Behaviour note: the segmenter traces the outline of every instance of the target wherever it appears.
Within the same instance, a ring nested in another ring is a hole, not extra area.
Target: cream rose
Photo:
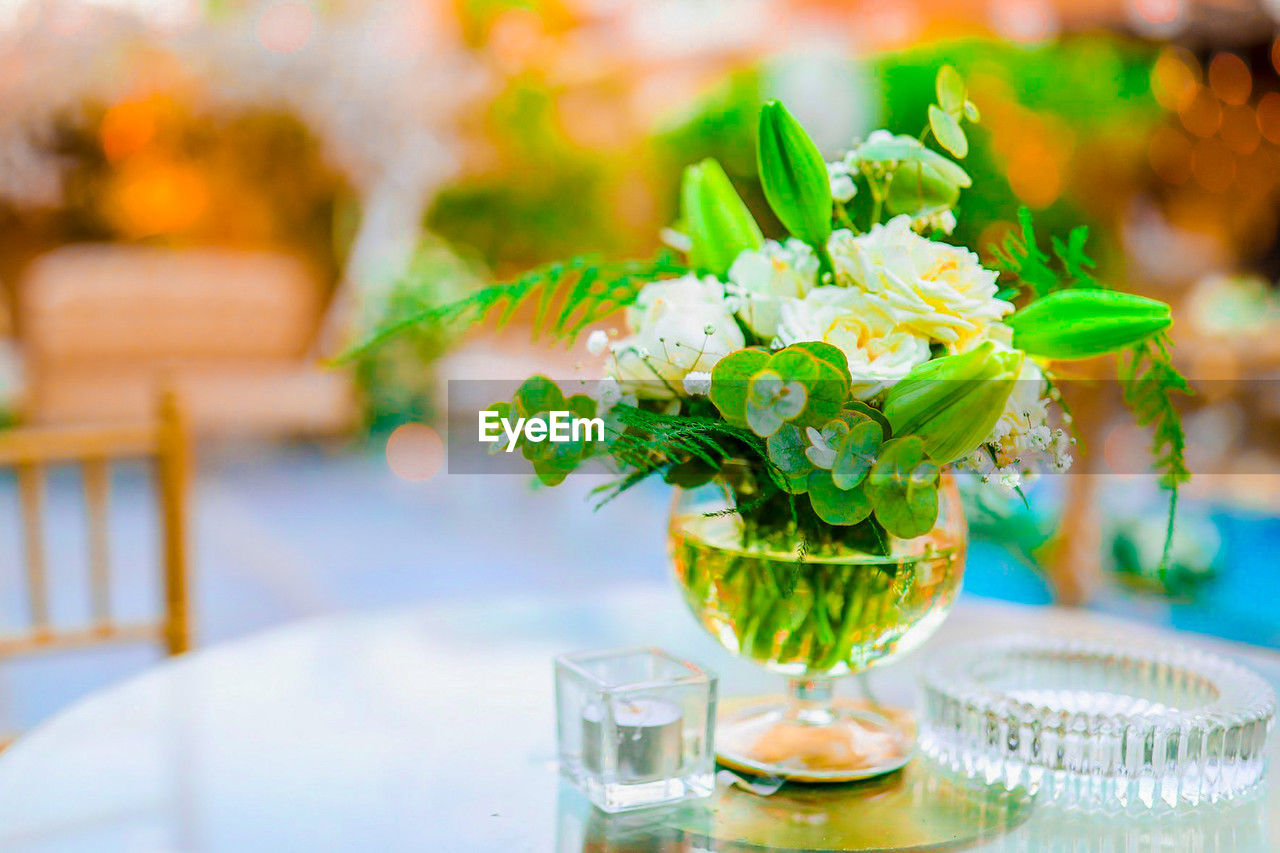
[[[631,336],[612,345],[612,362],[608,371],[622,383],[624,389],[643,397],[660,398],[676,396],[685,376],[692,372],[709,372],[719,358],[746,345],[744,336],[726,303],[723,285],[715,279],[689,276],[647,284],[627,312],[628,323],[633,332]]]
[[[782,305],[778,327],[778,337],[784,345],[804,341],[823,341],[840,349],[846,356],[852,378],[851,391],[859,400],[871,397],[900,380],[915,366],[930,359],[929,341],[911,330],[897,326],[893,317],[876,301],[860,290],[833,286],[815,288],[803,299],[788,300]]]
[[[989,328],[1014,309],[1010,303],[996,298],[996,273],[982,267],[976,254],[966,249],[921,237],[911,229],[911,219],[903,214],[861,236],[843,230],[833,234],[829,244],[839,283],[864,291],[886,310],[898,324],[925,338],[945,345],[951,353],[967,350],[989,337]]]
[[[791,239],[782,244],[769,240],[758,250],[747,250],[738,255],[728,273],[727,292],[738,302],[737,313],[750,330],[767,341],[776,335],[780,311],[784,300],[803,297],[816,285],[818,262],[810,247],[797,240]]]

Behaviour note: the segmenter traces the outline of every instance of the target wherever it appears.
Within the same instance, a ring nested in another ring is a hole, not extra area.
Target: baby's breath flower
[[[682,381],[684,390],[692,396],[704,396],[709,392],[711,385],[711,373],[703,371],[696,371],[688,373],[684,376]]]
[[[598,355],[603,353],[608,343],[608,336],[603,330],[594,330],[588,336],[586,342],[586,349],[592,355]]]
[[[857,188],[847,163],[842,161],[827,164],[828,176],[830,183],[832,196],[838,202],[844,204],[849,202],[856,196]]]

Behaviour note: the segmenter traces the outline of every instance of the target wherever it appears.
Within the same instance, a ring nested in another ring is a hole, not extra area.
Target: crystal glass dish
[[[1215,802],[1239,796],[1263,777],[1265,744],[1275,713],[1276,695],[1260,677],[1233,663],[1204,652],[1174,648],[1108,644],[1050,638],[1012,637],[967,644],[939,655],[926,666],[919,742],[923,752],[949,770],[1009,789],[1029,789],[1054,802],[1091,808],[1147,808]]]

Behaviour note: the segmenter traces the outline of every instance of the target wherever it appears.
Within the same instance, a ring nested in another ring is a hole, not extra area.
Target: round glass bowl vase
[[[959,494],[950,475],[943,476],[936,527],[922,536],[907,540],[886,537],[864,549],[844,541],[834,544],[803,543],[780,517],[744,517],[733,511],[728,487],[719,481],[694,490],[678,490],[671,513],[669,539],[676,579],[694,616],[725,648],[789,679],[789,696],[724,706],[716,728],[717,755],[723,764],[748,772],[811,782],[836,782],[871,777],[902,767],[914,753],[914,728],[907,713],[834,698],[833,680],[884,663],[924,642],[942,622],[960,589],[968,537]]]
[[[936,657],[926,666],[920,741],[924,752],[948,769],[990,784],[1038,791],[1040,798],[1068,808],[1138,810],[1212,803],[1240,796],[1259,782],[1264,774],[1265,743],[1275,714],[1276,695],[1262,678],[1222,657],[1175,646],[1119,645],[1039,637],[1012,637],[965,644]]]

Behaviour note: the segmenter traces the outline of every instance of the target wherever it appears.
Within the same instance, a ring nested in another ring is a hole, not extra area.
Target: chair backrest
[[[152,421],[130,425],[23,428],[0,432],[0,467],[16,469],[22,519],[26,593],[29,622],[26,630],[0,635],[0,658],[112,642],[156,641],[170,654],[179,654],[189,649],[191,633],[188,599],[186,539],[187,497],[191,472],[187,431],[180,405],[173,391],[161,392],[156,417]],[[112,616],[108,532],[109,469],[114,460],[152,460],[159,513],[163,596],[162,615],[155,621],[120,623]],[[44,535],[44,492],[46,468],[55,466],[76,466],[81,469],[88,527],[88,578],[91,619],[88,625],[71,628],[51,623]]]

